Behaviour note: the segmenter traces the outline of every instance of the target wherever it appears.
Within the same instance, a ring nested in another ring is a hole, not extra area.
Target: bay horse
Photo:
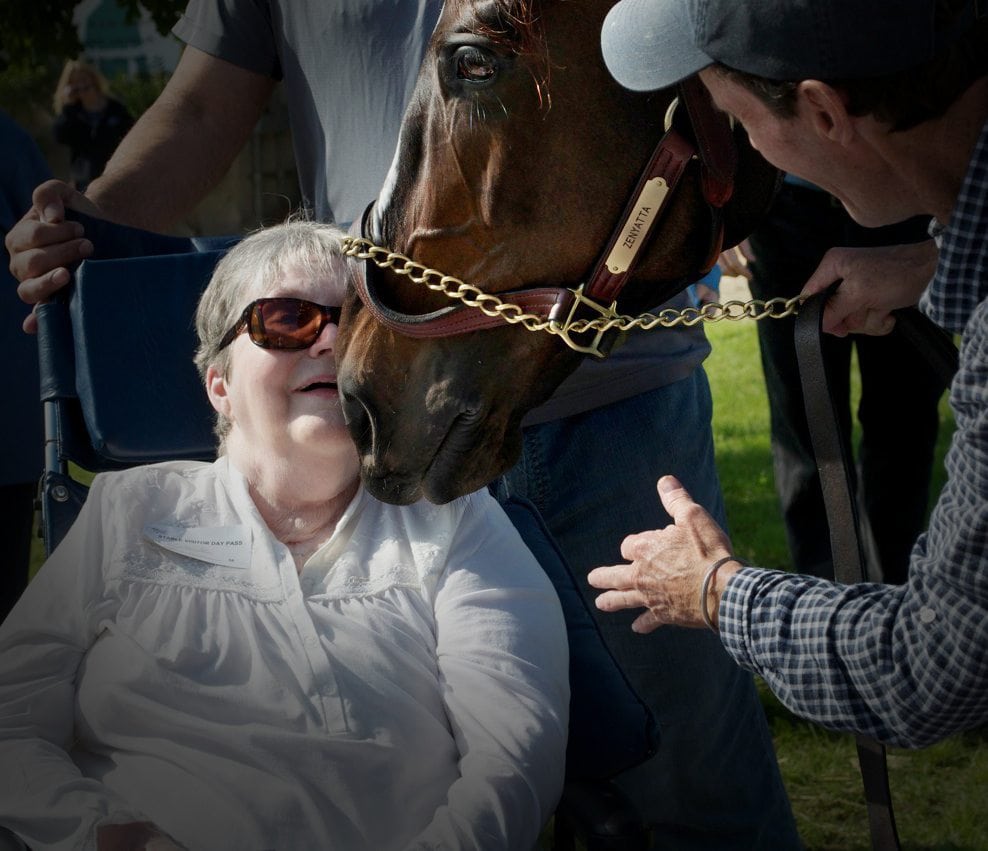
[[[750,231],[773,197],[779,175],[748,144],[746,134],[713,111],[698,80],[687,90],[634,93],[620,87],[605,70],[598,43],[602,20],[615,0],[446,0],[405,114],[391,174],[362,223],[364,256],[374,255],[368,244],[393,248],[418,266],[467,281],[480,292],[494,294],[543,320],[575,300],[568,291],[593,278],[619,311],[642,311],[669,299],[711,267],[722,247],[733,245]],[[475,308],[459,305],[408,275],[367,263],[345,302],[337,351],[343,407],[359,450],[365,486],[380,500],[402,504],[422,497],[441,504],[484,485],[514,464],[520,454],[522,416],[545,400],[588,352],[603,355],[608,341],[570,348],[555,334],[532,330]],[[653,161],[676,159],[674,180]],[[629,260],[623,247],[630,242],[647,246]],[[641,209],[651,214],[647,243],[642,232]],[[675,136],[671,155],[656,143]],[[678,94],[686,99],[686,108],[669,109]],[[385,263],[407,272],[402,260]],[[450,280],[433,271],[426,278]]]

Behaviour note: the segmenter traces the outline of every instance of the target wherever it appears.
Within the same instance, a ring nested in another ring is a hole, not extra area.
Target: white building
[[[182,47],[174,36],[159,34],[148,12],[142,8],[140,19],[128,23],[125,13],[114,0],[82,0],[75,9],[74,20],[86,57],[96,64],[107,78],[111,79],[121,73],[129,75],[152,72],[172,72],[176,66]]]

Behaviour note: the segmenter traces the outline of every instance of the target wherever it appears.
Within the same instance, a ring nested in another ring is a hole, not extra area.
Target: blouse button
[[[929,607],[925,606],[919,610],[919,617],[922,624],[927,625],[933,622],[937,616],[935,610]]]

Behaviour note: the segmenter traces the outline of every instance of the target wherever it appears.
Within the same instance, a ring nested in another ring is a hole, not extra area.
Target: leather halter
[[[500,299],[538,317],[561,323],[581,315],[613,316],[616,301],[631,276],[689,163],[699,159],[704,200],[715,214],[717,255],[723,234],[719,211],[732,195],[737,162],[737,154],[728,118],[715,110],[703,84],[695,76],[679,84],[680,97],[685,104],[696,142],[692,143],[672,126],[672,114],[678,99],[672,102],[666,116],[666,129],[647,164],[601,256],[587,282],[576,289],[561,287],[526,288],[496,293]],[[377,291],[369,267],[354,281],[359,297],[376,320],[400,334],[417,338],[441,338],[505,325],[503,318],[460,304],[417,315],[403,313],[386,306]],[[361,235],[366,233],[373,204],[360,222]],[[600,333],[592,346],[579,350],[600,354]]]

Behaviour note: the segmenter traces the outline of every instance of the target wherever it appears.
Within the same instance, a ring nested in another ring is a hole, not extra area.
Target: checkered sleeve
[[[959,731],[988,723],[988,236],[988,127],[986,123],[945,235],[928,305],[941,325],[962,332],[959,369],[949,393],[956,426],[946,461],[947,481],[931,516],[929,528],[913,548],[907,585],[889,586],[866,583],[847,585],[775,571],[747,568],[732,576],[720,603],[719,620],[723,644],[739,664],[759,674],[792,711],[830,728],[864,733],[891,745],[921,747]]]
[[[775,694],[792,711],[831,729],[864,733],[886,743],[906,747],[920,747],[988,721],[988,677],[984,649],[988,644],[988,606],[943,583],[925,580],[901,587],[864,583],[845,587],[820,579],[748,568],[733,576],[720,607],[720,628],[725,647],[738,663],[763,677]]]
[[[900,587],[867,583],[845,586],[819,579],[748,568],[736,574],[726,588],[719,612],[721,635],[727,649],[739,664],[758,673],[790,709],[827,727],[864,733],[891,745],[921,747],[953,733],[988,722],[988,300],[978,307],[963,345],[962,365],[950,393],[957,427],[946,461],[948,480],[931,517],[929,529],[913,550],[908,584]]]

